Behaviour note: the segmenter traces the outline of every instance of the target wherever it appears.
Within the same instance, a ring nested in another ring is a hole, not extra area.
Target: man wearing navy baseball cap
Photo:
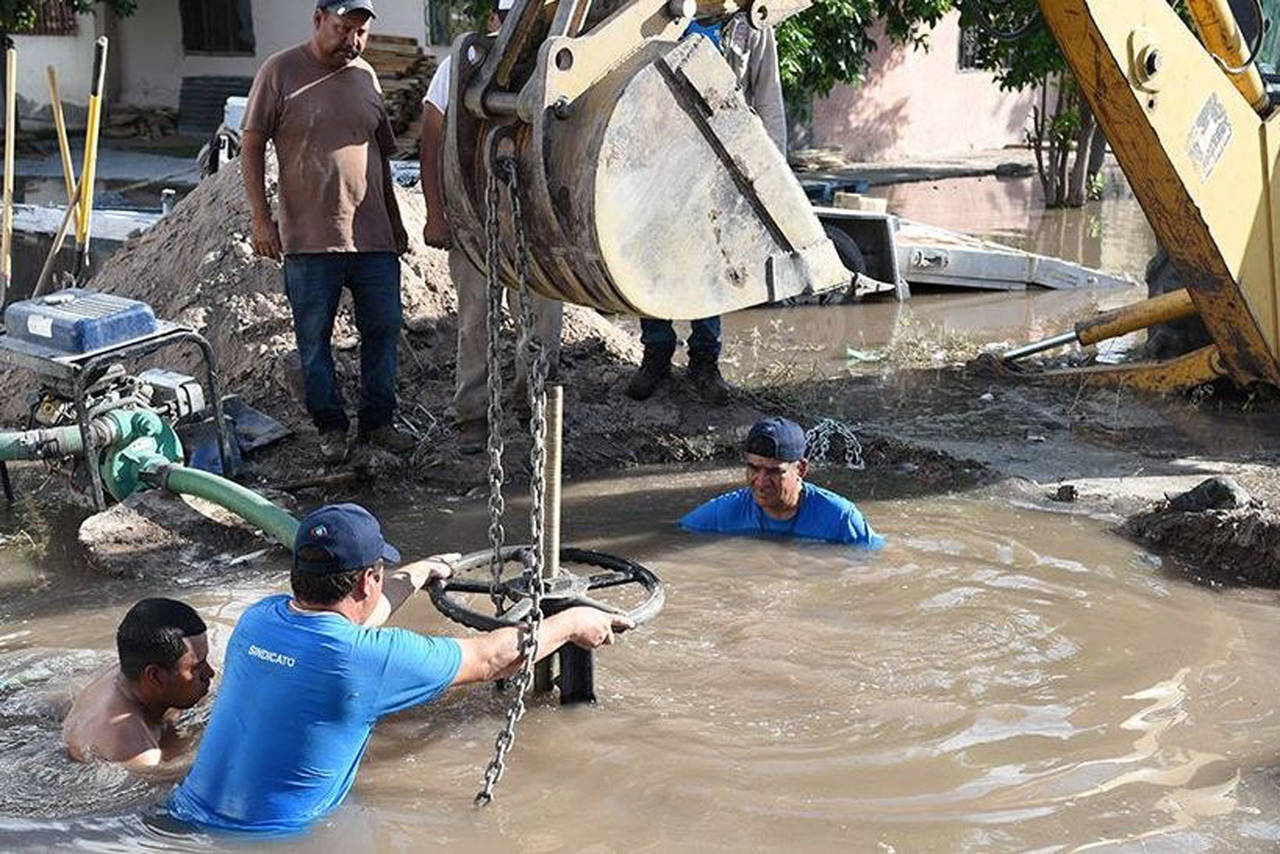
[[[372,0],[317,0],[316,8],[328,13],[341,16],[354,12],[366,12],[369,19],[376,17]]]
[[[809,466],[806,456],[807,439],[804,430],[794,422],[780,417],[765,417],[752,427],[744,444],[747,487],[717,497],[686,514],[680,521],[681,526],[689,531],[737,534],[784,535],[878,548],[884,544],[884,539],[875,533],[854,504],[840,495],[804,481]]]
[[[427,637],[404,629],[379,627],[413,593],[434,577],[449,577],[451,556],[437,556],[406,565],[388,575],[387,567],[400,561],[399,552],[384,539],[377,519],[357,504],[323,506],[300,521],[290,579],[293,595],[273,595],[251,606],[240,619],[227,646],[223,684],[192,770],[168,801],[171,816],[206,829],[280,834],[300,831],[335,808],[348,793],[377,719],[435,699],[451,686],[503,678],[522,664],[518,630],[512,627],[462,639]],[[539,637],[539,659],[570,642],[591,649],[611,642],[614,631],[630,627],[629,620],[581,606],[544,619]]]

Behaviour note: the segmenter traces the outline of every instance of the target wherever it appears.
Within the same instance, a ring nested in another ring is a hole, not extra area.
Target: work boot
[[[478,454],[486,450],[488,439],[488,424],[485,418],[464,421],[456,425],[458,451],[463,454],[470,455]]]
[[[695,390],[705,401],[714,405],[723,405],[729,402],[732,389],[721,375],[718,365],[718,356],[707,353],[690,353],[688,368],[686,375]]]
[[[395,454],[404,454],[411,453],[416,450],[418,443],[417,439],[408,434],[397,431],[392,425],[385,425],[366,432],[362,431],[358,438],[360,444],[371,445]]]
[[[332,428],[320,431],[320,454],[323,461],[328,464],[340,464],[346,460],[348,452],[347,434],[346,429]]]
[[[663,347],[650,347],[645,347],[641,365],[629,382],[624,393],[633,400],[642,401],[648,399],[662,382],[669,377],[671,370],[671,361],[675,346]]]

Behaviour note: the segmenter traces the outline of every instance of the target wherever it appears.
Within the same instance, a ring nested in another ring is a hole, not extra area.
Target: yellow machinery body
[[[443,145],[442,184],[454,242],[478,268],[486,270],[490,171],[495,153],[517,161],[522,228],[527,238],[530,287],[544,296],[612,311],[674,319],[702,318],[773,300],[845,285],[851,280],[785,160],[745,101],[727,64],[707,39],[679,39],[694,17],[742,11],[758,23],[774,22],[808,4],[791,0],[697,4],[692,0],[628,0],[611,8],[581,0],[517,0],[497,36],[461,36],[452,49],[452,84]],[[518,278],[510,200],[503,191],[498,208],[500,279],[510,286]]]
[[[1040,0],[1040,8],[1151,224],[1185,282],[1195,312],[1203,321],[1214,344],[1172,362],[1144,363],[1094,371],[1093,376],[1163,391],[1188,387],[1225,374],[1243,386],[1262,381],[1280,387],[1280,305],[1278,301],[1277,258],[1280,192],[1280,115],[1272,112],[1263,84],[1227,0],[1189,0],[1198,35],[1187,27],[1165,0]],[[1140,303],[1127,309],[1132,321],[1119,324],[1126,331],[1168,319],[1156,306]]]

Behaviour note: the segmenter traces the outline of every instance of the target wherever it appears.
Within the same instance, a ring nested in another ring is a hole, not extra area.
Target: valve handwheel
[[[666,598],[663,584],[653,572],[636,562],[605,553],[575,548],[565,548],[560,551],[561,570],[555,578],[546,581],[542,599],[544,612],[551,614],[578,606],[592,607],[626,617],[637,625],[647,622],[662,609]],[[447,579],[433,579],[429,586],[429,594],[433,603],[441,613],[458,623],[482,631],[519,626],[527,616],[532,603],[524,574],[502,579],[495,592],[501,595],[505,608],[500,615],[485,614],[467,604],[463,594],[491,594],[491,583],[488,579],[462,577],[471,570],[489,566],[491,551],[483,550],[465,556],[454,563],[454,575]],[[638,585],[647,593],[645,600],[633,609],[623,609],[590,596],[591,591],[633,584]],[[502,548],[503,562],[517,561],[526,566],[530,557],[529,546],[516,545]],[[567,571],[564,565],[587,565],[601,571],[580,575]]]

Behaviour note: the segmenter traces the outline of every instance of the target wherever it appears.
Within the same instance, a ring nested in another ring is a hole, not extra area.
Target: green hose
[[[292,551],[299,524],[291,515],[263,497],[244,487],[216,475],[199,470],[173,465],[160,469],[162,487],[173,493],[190,495],[205,499],[238,515],[262,530],[274,540]]]
[[[181,458],[181,447],[171,428],[153,412],[120,410],[95,419],[91,425],[98,447],[104,449],[101,465],[104,483],[114,497],[121,500],[145,485],[144,480],[176,494],[184,494],[203,498],[239,516],[288,549],[293,550],[298,523],[291,515],[256,493],[222,477],[174,463]],[[0,432],[0,461],[31,461],[83,455],[84,445],[77,425],[20,432]]]
[[[79,455],[84,447],[78,426],[65,426],[63,427],[16,432],[0,432],[0,462],[15,461],[30,461]]]

